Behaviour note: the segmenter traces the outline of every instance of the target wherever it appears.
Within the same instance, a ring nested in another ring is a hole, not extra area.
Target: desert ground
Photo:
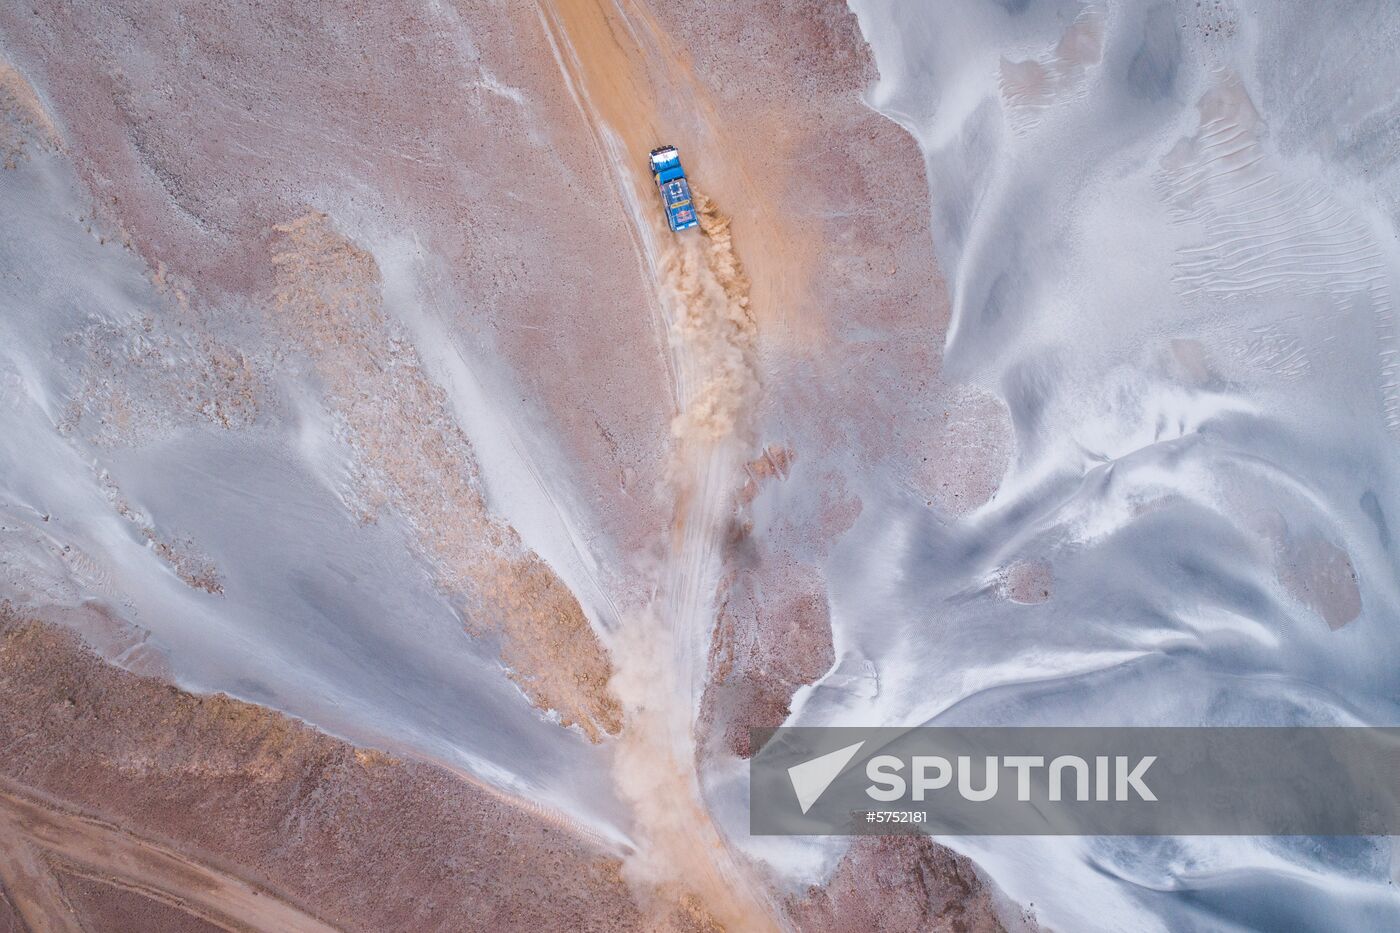
[[[1273,877],[1293,877],[1319,898],[1309,923],[1394,907],[1388,862],[1307,852],[914,836],[767,840],[749,836],[743,805],[754,730],[782,725],[1109,718],[1265,720],[1283,710],[1383,721],[1393,707],[1395,566],[1387,524],[1400,405],[1392,313],[1397,181],[1382,37],[1400,35],[1395,16],[1361,11],[1319,26],[1301,3],[1263,14],[1225,3],[890,3],[597,0],[301,4],[36,0],[0,7],[0,923],[0,930],[949,930],[1255,928]],[[700,227],[669,231],[646,158],[661,143],[680,147]],[[1315,31],[1378,62],[1360,81],[1339,64],[1282,69]]]
[[[862,509],[848,478],[880,465],[953,514],[987,499],[1005,462],[1006,424],[993,399],[938,380],[947,299],[932,256],[920,153],[904,132],[861,102],[874,70],[852,14],[839,4],[755,6],[741,30],[701,4],[582,3],[362,7],[58,5],[0,13],[9,206],[48,266],[11,254],[13,317],[37,356],[60,351],[65,369],[51,385],[7,383],[7,405],[31,407],[74,470],[49,491],[5,501],[5,894],[12,924],[35,929],[772,928],[794,922],[849,929],[886,917],[997,928],[988,890],[971,864],[927,841],[853,847],[824,886],[779,882],[711,821],[696,761],[749,755],[747,727],[773,725],[835,661],[820,560]],[[681,141],[702,212],[703,232],[678,244],[657,211],[644,153],[661,142]],[[799,469],[811,477],[779,523],[757,535],[754,512]],[[97,293],[81,299],[38,281],[95,262]],[[299,539],[238,570],[236,553],[264,536]],[[873,869],[889,876],[881,899],[840,880]]]

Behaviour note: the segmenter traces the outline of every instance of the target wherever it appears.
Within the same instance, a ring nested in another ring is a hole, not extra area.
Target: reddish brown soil
[[[1037,604],[1045,602],[1051,598],[1054,588],[1053,568],[1047,561],[1038,559],[1017,562],[1008,567],[999,583],[1000,589],[1006,598],[1021,604]]]
[[[219,696],[197,697],[106,665],[66,631],[6,613],[0,625],[0,774],[6,788],[0,831],[11,857],[0,868],[11,904],[20,896],[17,884],[41,890],[29,900],[42,916],[62,916],[55,904],[112,916],[134,907],[130,899],[89,886],[66,886],[41,870],[56,855],[92,875],[153,893],[165,906],[191,902],[203,917],[234,917],[255,929],[286,930],[285,916],[300,916],[344,930],[633,929],[643,922],[613,858],[543,818],[436,767],[364,752],[270,711]],[[238,907],[245,889],[260,890],[269,906],[262,923]],[[12,864],[20,847],[38,853],[21,872]]]
[[[97,931],[140,931],[144,933],[220,933],[228,928],[211,922],[172,905],[114,884],[67,872],[59,872],[58,876],[64,897],[85,929]]]
[[[754,568],[739,571],[730,585],[713,634],[711,648],[711,679],[702,697],[701,728],[714,732],[727,752],[746,758],[758,750],[750,745],[750,730],[781,725],[790,711],[790,701],[797,688],[814,681],[832,667],[834,659],[824,585],[817,571],[791,562],[775,567],[761,561]]]
[[[916,930],[934,933],[1001,933],[1004,929],[995,912],[991,890],[978,877],[971,862],[924,837],[900,836],[868,836],[855,841],[825,888],[814,888],[792,910],[802,929],[817,929],[840,933],[896,933]]]
[[[7,891],[0,887],[0,933],[26,933],[26,929],[22,919],[17,909],[11,900]]]

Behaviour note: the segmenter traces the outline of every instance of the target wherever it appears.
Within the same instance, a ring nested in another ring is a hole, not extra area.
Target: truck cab
[[[650,164],[654,179],[660,191],[670,230],[678,232],[698,225],[687,179],[680,163],[678,151],[674,146],[662,146],[650,151]]]

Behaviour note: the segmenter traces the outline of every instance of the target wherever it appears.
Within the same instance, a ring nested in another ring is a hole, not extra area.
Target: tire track
[[[129,887],[230,930],[295,931],[302,933],[334,933],[336,928],[249,882],[97,820],[71,813],[6,780],[0,782],[0,836],[5,842],[0,871],[26,922],[36,931],[75,931],[82,930],[47,863],[52,859],[66,863],[87,876]]]

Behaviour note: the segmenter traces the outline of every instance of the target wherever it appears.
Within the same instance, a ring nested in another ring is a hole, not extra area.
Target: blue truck
[[[677,232],[694,227],[698,224],[687,179],[681,166],[677,149],[673,146],[661,146],[650,151],[650,163],[652,172],[661,194],[670,230]]]

